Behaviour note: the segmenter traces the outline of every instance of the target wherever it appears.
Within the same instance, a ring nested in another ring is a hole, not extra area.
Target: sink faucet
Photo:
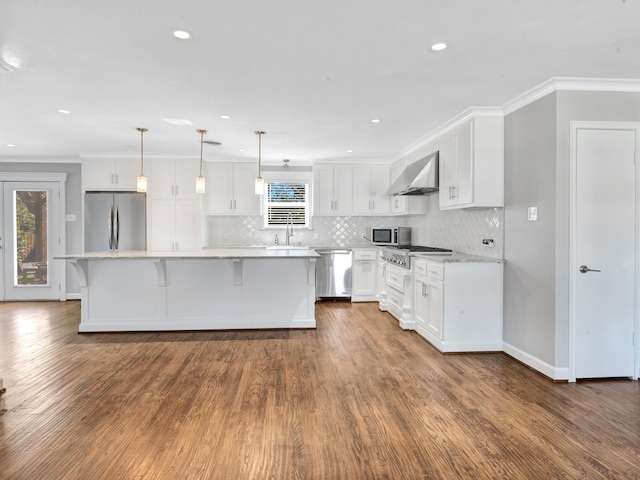
[[[290,245],[290,236],[294,236],[293,225],[292,214],[288,212],[287,216],[286,233],[286,245]]]

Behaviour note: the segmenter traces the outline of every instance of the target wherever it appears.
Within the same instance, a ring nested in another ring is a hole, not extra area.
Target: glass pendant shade
[[[146,193],[147,191],[147,177],[143,175],[141,175],[137,177],[137,187],[136,189],[138,193]]]
[[[199,175],[196,179],[196,193],[205,193],[205,178]]]
[[[141,152],[141,174],[137,177],[136,188],[137,193],[147,193],[147,178],[144,174],[144,158],[143,137],[144,133],[148,131],[148,128],[139,127],[136,129],[140,132]]]
[[[255,179],[255,194],[259,195],[264,194],[264,182],[261,176]]]

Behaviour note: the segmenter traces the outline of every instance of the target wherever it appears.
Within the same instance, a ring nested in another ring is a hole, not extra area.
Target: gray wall
[[[505,117],[505,228],[504,315],[504,342],[550,365],[555,364],[555,232],[556,224],[555,217],[556,126],[555,122],[556,94],[551,94]],[[527,221],[527,209],[534,206],[538,208],[538,222]]]
[[[63,172],[67,173],[66,192],[66,211],[61,214],[76,214],[76,222],[66,222],[65,237],[66,235],[66,253],[77,253],[82,251],[82,204],[81,181],[81,167],[80,163],[63,163],[31,162],[0,162],[0,171],[7,172]],[[68,264],[66,267],[66,286],[67,294],[78,295],[80,291],[76,273]]]
[[[505,117],[505,260],[504,343],[556,369],[568,369],[569,359],[569,199],[570,121],[640,121],[640,93],[559,91],[548,95]],[[529,206],[538,206],[538,222],[528,222],[525,215]]]

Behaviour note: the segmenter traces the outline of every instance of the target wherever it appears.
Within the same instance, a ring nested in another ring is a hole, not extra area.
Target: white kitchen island
[[[165,331],[184,330],[303,328],[315,328],[315,270],[318,254],[312,249],[230,248],[189,253],[171,252],[101,252],[61,256],[56,258],[68,260],[76,269],[81,289],[81,319],[78,332]]]

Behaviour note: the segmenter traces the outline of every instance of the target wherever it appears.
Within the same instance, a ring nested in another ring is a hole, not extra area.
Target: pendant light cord
[[[261,176],[261,136],[267,132],[261,131],[256,131],[255,134],[257,134],[259,137],[259,162],[258,166],[259,166],[258,178],[262,177]]]
[[[200,159],[200,171],[199,176],[202,177],[202,173],[203,155],[203,136],[208,132],[206,131],[208,130],[200,129],[196,131],[201,134],[201,140]]]
[[[141,176],[143,176],[144,172],[144,165],[143,161],[144,155],[143,138],[144,132],[148,131],[148,128],[138,127],[137,130],[140,131],[141,139]]]

